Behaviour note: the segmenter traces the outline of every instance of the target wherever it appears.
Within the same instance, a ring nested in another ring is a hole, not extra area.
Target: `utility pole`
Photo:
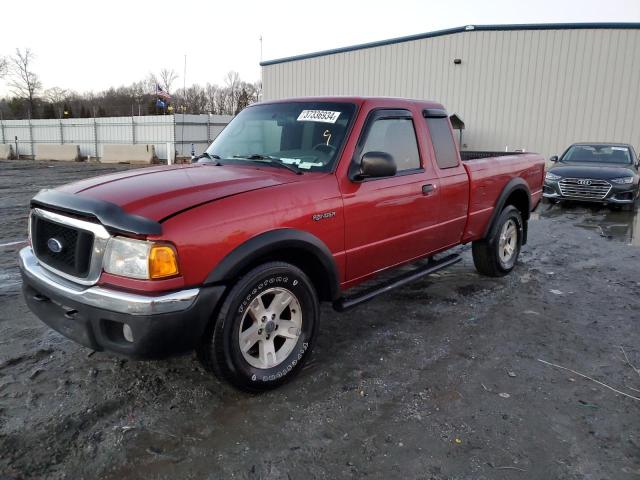
[[[187,56],[185,53],[184,58],[183,86],[182,113],[181,140],[181,153],[184,157],[184,130],[185,116],[184,118],[186,107],[185,103],[186,93],[186,76],[187,60]]]

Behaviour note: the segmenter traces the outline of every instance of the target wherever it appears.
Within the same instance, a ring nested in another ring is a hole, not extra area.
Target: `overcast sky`
[[[167,1],[111,0],[100,2],[85,0],[10,0],[3,2],[0,32],[0,55],[10,55],[18,48],[30,47],[37,56],[33,67],[46,89],[55,86],[79,91],[96,90],[131,83],[165,67],[176,69],[180,76],[179,85],[183,82],[184,55],[187,54],[186,84],[222,83],[226,71],[237,70],[244,80],[253,81],[260,79],[260,36],[263,36],[263,59],[266,60],[366,42],[472,24],[575,22],[640,22],[640,0],[496,0],[351,1],[347,0],[283,1],[201,1],[193,0]],[[8,86],[0,80],[0,96],[8,92]]]

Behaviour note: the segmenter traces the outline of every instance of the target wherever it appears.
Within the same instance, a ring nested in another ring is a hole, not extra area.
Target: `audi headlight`
[[[552,181],[556,181],[562,178],[562,177],[551,172],[547,172],[545,176],[545,180]]]
[[[610,180],[613,182],[617,184],[629,184],[633,183],[633,177],[620,177],[622,178],[617,178]]]
[[[177,257],[174,247],[164,244],[159,244],[152,242],[121,237],[112,237],[107,246],[103,263],[104,272],[122,276],[139,279],[155,279],[173,276],[179,273]]]

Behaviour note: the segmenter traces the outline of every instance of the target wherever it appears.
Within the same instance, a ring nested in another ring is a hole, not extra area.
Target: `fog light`
[[[133,337],[133,333],[131,328],[128,324],[124,324],[123,327],[123,335],[125,339],[129,342],[133,343],[134,339]]]

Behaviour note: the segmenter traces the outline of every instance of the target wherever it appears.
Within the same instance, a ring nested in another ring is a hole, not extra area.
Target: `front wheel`
[[[521,214],[516,207],[509,205],[502,212],[487,238],[472,243],[473,260],[476,268],[480,274],[495,277],[503,276],[509,273],[515,266],[521,248],[523,236],[523,222]]]
[[[301,368],[312,348],[319,321],[319,309],[317,296],[312,284],[303,271],[293,265],[281,262],[270,262],[254,268],[238,281],[225,300],[219,313],[210,326],[197,350],[198,357],[204,367],[220,378],[243,390],[256,392],[275,388],[290,380]]]

